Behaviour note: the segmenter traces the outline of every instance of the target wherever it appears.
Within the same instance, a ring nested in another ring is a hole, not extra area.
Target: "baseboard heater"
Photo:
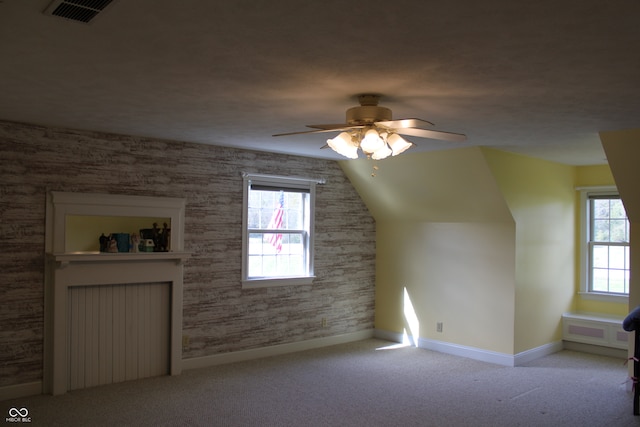
[[[568,341],[627,350],[628,348],[628,336],[630,334],[622,329],[622,324],[623,318],[621,317],[589,313],[566,313],[562,315],[563,333],[563,340]]]

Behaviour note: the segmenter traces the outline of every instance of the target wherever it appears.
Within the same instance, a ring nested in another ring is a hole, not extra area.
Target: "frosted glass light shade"
[[[347,132],[343,132],[339,134],[339,135],[332,139],[328,139],[327,142],[328,146],[336,152],[348,158],[354,159],[358,158],[357,149],[359,148],[352,141],[351,135]]]
[[[380,160],[385,158],[392,154],[392,151],[386,143],[382,147],[377,150],[371,155],[372,159],[376,160]]]
[[[384,145],[384,141],[379,137],[378,132],[374,129],[369,129],[366,133],[360,144],[360,147],[365,153],[370,154],[374,153]]]
[[[413,144],[407,141],[398,134],[392,134],[387,138],[387,142],[392,151],[393,156],[397,155],[405,151],[413,145]]]

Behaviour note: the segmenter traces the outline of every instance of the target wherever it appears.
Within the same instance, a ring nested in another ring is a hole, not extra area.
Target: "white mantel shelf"
[[[52,261],[60,263],[60,267],[64,267],[72,263],[82,263],[87,262],[96,263],[129,262],[152,261],[162,261],[173,260],[178,264],[182,264],[185,260],[189,258],[191,254],[187,252],[149,252],[127,253],[84,252],[74,252],[70,253],[48,253],[47,257]]]
[[[82,388],[82,380],[72,380],[72,376],[81,371],[71,365],[70,345],[82,345],[83,334],[76,334],[73,328],[79,323],[70,314],[74,308],[72,304],[84,307],[105,306],[104,318],[108,320],[108,315],[119,316],[121,312],[108,308],[120,306],[108,302],[108,296],[102,299],[102,293],[109,296],[110,288],[123,285],[132,290],[151,284],[168,285],[168,299],[152,307],[155,313],[166,312],[167,324],[152,332],[144,331],[158,337],[167,336],[168,374],[175,375],[181,374],[183,291],[183,279],[184,261],[192,255],[184,251],[184,233],[185,199],[126,195],[54,192],[47,193],[45,254],[46,258],[45,293],[45,354],[43,392],[56,395],[65,393],[73,382],[75,388]],[[171,226],[171,252],[123,252],[119,253],[75,252],[67,243],[67,216],[132,217],[152,217],[169,218]],[[104,371],[130,365],[132,369],[115,380],[104,374],[98,381],[94,361],[103,350],[93,345],[90,356],[86,353],[77,360],[91,360],[91,368],[82,372],[92,378],[88,380],[89,386],[145,377],[151,368],[147,354],[139,355],[137,351],[118,353],[105,358]],[[146,295],[141,302],[125,293],[123,297],[125,306],[131,301],[130,307],[140,307],[142,315],[148,315]],[[120,324],[127,328],[147,328],[147,324],[125,316]],[[72,296],[82,288],[93,296],[87,300],[72,302]],[[123,349],[130,337],[119,333],[115,342]],[[90,323],[95,330],[102,320],[99,316]],[[79,327],[85,328],[90,322],[83,322]],[[158,369],[156,373],[163,374],[167,369]],[[136,370],[142,366],[144,374]]]

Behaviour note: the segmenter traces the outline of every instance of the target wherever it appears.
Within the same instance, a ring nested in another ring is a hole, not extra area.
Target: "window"
[[[316,181],[306,179],[244,174],[243,229],[243,249],[242,282],[244,287],[256,287],[303,284],[310,284],[313,279],[313,225]]]
[[[582,268],[581,287],[582,295],[603,299],[614,300],[627,297],[629,292],[630,262],[629,229],[630,225],[621,199],[615,190],[598,190],[582,190],[582,221],[583,225],[582,234]]]

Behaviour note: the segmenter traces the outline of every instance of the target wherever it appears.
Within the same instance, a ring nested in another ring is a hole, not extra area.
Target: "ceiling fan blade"
[[[282,133],[271,135],[274,137],[287,136],[294,135],[307,134],[311,134],[327,132],[334,131],[332,130],[313,130],[311,131],[302,131],[296,132]]]
[[[388,128],[417,128],[432,127],[435,125],[428,121],[420,119],[412,118],[406,119],[393,120],[385,121],[381,121],[375,122],[375,125]]]
[[[462,134],[432,130],[411,128],[402,128],[398,129],[395,129],[395,132],[399,134],[417,137],[434,139],[450,141],[455,142],[462,142],[467,139],[466,135]]]
[[[302,134],[306,134],[321,133],[330,132],[345,131],[353,129],[363,128],[365,126],[354,126],[346,124],[342,124],[340,125],[307,125],[307,127],[315,128],[318,130],[296,132],[284,133],[277,134],[271,135],[275,137],[295,135]],[[325,128],[320,126],[331,126],[331,128]]]
[[[318,124],[314,125],[306,125],[306,127],[317,129],[330,130],[340,130],[342,129],[354,127],[354,126],[347,124]]]

